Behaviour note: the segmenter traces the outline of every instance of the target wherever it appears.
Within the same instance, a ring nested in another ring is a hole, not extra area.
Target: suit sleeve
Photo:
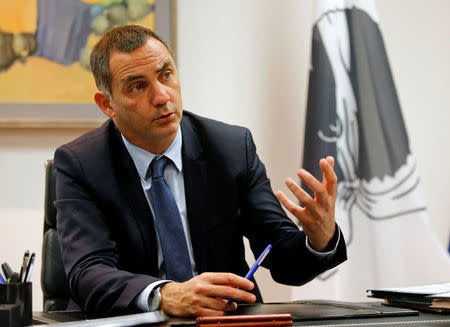
[[[262,265],[269,269],[274,280],[280,283],[291,285],[301,285],[311,280],[319,274],[336,266],[347,259],[345,242],[342,233],[336,252],[332,256],[325,258],[320,258],[307,249],[305,240],[306,236],[286,215],[279,202],[273,192],[263,164],[259,159],[256,150],[251,134],[247,129],[246,138],[246,156],[247,167],[246,188],[244,194],[247,194],[246,204],[246,214],[250,222],[246,232],[253,252],[257,257],[269,243],[274,247]],[[338,227],[335,233],[340,233]]]
[[[82,165],[75,155],[68,148],[62,147],[56,151],[54,162],[57,169],[56,188],[57,228],[60,245],[67,278],[72,298],[86,313],[118,313],[134,311],[131,304],[138,293],[157,278],[141,274],[134,274],[118,269],[119,254],[116,244],[111,237],[111,232],[106,221],[105,213],[101,210],[89,187]]]

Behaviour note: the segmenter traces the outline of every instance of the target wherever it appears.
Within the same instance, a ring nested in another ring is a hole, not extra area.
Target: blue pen
[[[250,280],[253,276],[254,274],[270,251],[272,247],[272,246],[270,243],[258,258],[247,274],[246,273],[245,279]],[[228,305],[232,303],[232,301],[230,298],[227,303]]]

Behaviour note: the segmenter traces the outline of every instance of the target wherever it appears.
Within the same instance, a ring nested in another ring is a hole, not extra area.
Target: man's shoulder
[[[91,161],[94,157],[97,161],[104,157],[108,157],[107,153],[111,148],[112,137],[114,132],[115,126],[112,120],[108,119],[103,125],[86,133],[67,143],[60,146],[55,153],[55,160],[59,159],[61,153],[66,153],[71,157],[75,157],[81,161]]]
[[[183,137],[184,151],[193,157],[202,152],[213,160],[225,162],[241,162],[235,158],[245,156],[248,149],[253,143],[250,131],[244,127],[229,124],[197,115],[190,112],[184,111],[183,120],[181,124],[181,128],[183,133]]]
[[[110,137],[112,129],[114,129],[114,123],[109,119],[99,127],[87,132],[84,134],[67,143],[62,145],[60,148],[68,148],[72,150],[77,150],[90,149],[91,152],[94,149],[91,147],[104,147],[106,142]]]
[[[183,116],[183,120],[182,125],[188,125],[199,133],[204,134],[207,136],[224,137],[241,137],[250,131],[246,127],[240,126],[224,123],[224,122],[204,117],[193,113],[189,111],[184,111]]]

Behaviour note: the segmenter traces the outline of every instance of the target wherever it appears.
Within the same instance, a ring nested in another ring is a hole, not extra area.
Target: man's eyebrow
[[[144,75],[130,75],[128,76],[120,82],[122,82],[122,84],[127,84],[133,81],[134,80],[144,78]]]
[[[145,76],[143,75],[130,75],[120,81],[123,84],[127,84],[137,79],[145,78]],[[160,69],[156,70],[156,73],[159,73],[163,71],[169,67],[172,66],[172,61],[166,61],[162,66]]]
[[[170,61],[166,61],[161,68],[156,71],[156,73],[159,73],[163,71],[168,68],[168,67],[172,65],[172,62]]]

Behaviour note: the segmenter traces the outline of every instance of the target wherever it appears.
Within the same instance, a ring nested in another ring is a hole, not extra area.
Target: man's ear
[[[111,101],[109,96],[103,91],[96,91],[94,95],[94,99],[97,105],[107,116],[111,118],[115,118],[116,116],[115,112],[111,105]]]

